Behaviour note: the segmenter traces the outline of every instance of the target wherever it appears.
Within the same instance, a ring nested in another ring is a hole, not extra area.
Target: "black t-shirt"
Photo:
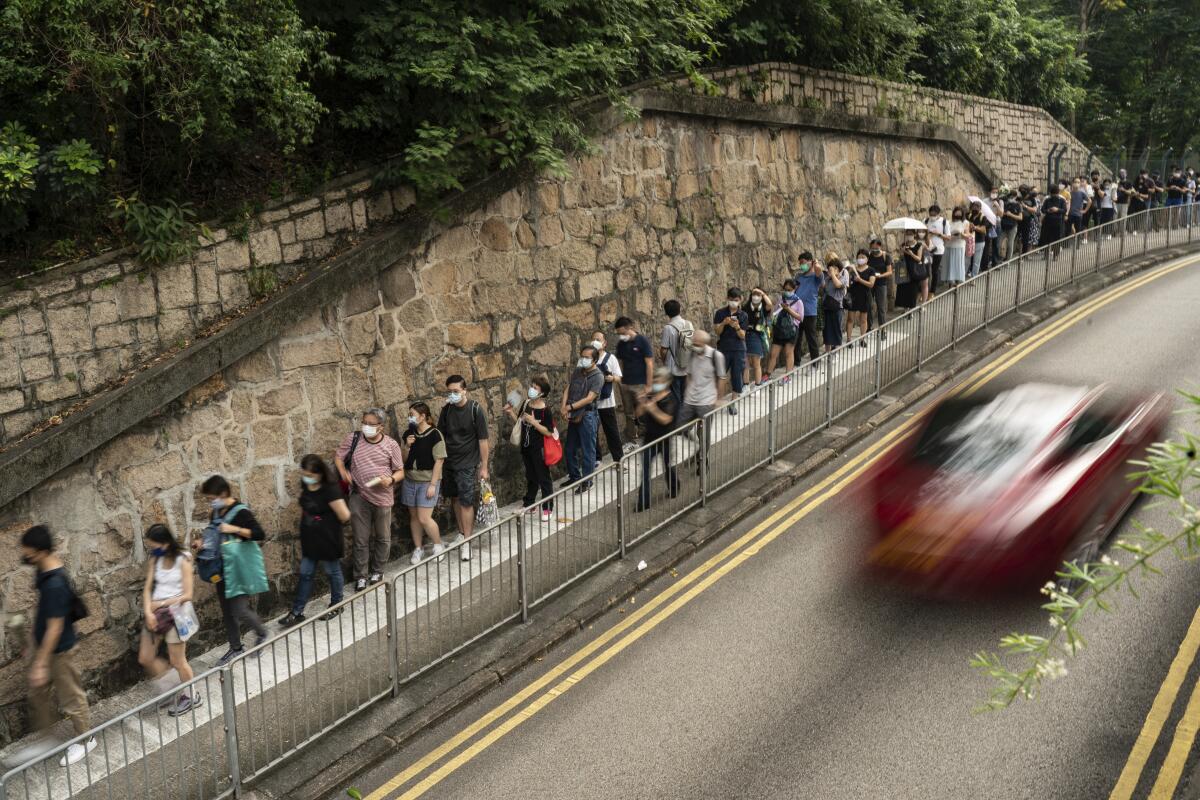
[[[1134,191],[1138,194],[1149,196],[1145,199],[1137,196],[1132,196],[1130,203],[1130,211],[1137,211],[1144,210],[1148,205],[1153,195],[1154,189],[1153,181],[1147,177],[1139,177],[1133,184]]]
[[[985,227],[983,232],[975,230],[975,242],[978,244],[984,242],[987,236],[987,230],[993,226],[981,212],[977,215],[969,215],[968,220],[972,225]]]
[[[462,471],[476,467],[480,461],[479,441],[488,439],[488,431],[483,412],[478,403],[473,400],[468,400],[464,407],[448,403],[441,409],[437,427],[443,437],[447,450],[446,466],[450,469]]]
[[[58,568],[38,573],[35,579],[35,588],[39,594],[33,633],[35,643],[40,644],[45,637],[48,619],[63,618],[63,628],[54,652],[59,653],[68,651],[75,645],[77,638],[70,612],[74,595],[64,567]]]
[[[1167,183],[1167,193],[1169,198],[1174,199],[1178,199],[1182,198],[1186,191],[1187,181],[1183,176],[1172,176]]]
[[[1052,225],[1062,222],[1067,210],[1067,203],[1061,196],[1056,193],[1052,193],[1046,197],[1042,205],[1042,210],[1045,215],[1046,223]]]
[[[1013,214],[1020,215],[1022,212],[1021,204],[1015,199],[1010,198],[1004,202],[1004,210],[1006,214]],[[1001,226],[1003,230],[1009,230],[1013,228],[1018,224],[1019,220],[1010,218],[1006,216],[1001,220]]]
[[[542,452],[545,435],[522,420],[521,447],[522,451],[533,451]],[[542,408],[525,407],[524,411],[532,415],[546,430],[554,431],[554,420],[551,410],[548,405]]]
[[[644,427],[644,442],[648,443],[658,439],[674,430],[678,407],[677,400],[671,392],[667,392],[664,397],[657,401],[656,405],[659,410],[670,417],[670,423],[662,424],[648,412],[641,415]]]
[[[727,326],[722,330],[717,343],[717,349],[724,353],[745,352],[746,348],[745,340],[737,335],[737,331],[731,326]],[[748,315],[740,309],[733,311],[727,305],[714,312],[714,325],[720,323],[735,314],[742,331],[750,331]]]
[[[404,462],[405,470],[431,471],[435,468],[437,459],[434,454],[434,450],[438,444],[444,441],[443,436],[437,428],[431,426],[423,433],[413,429],[409,429],[415,440]]]
[[[1127,180],[1120,180],[1117,185],[1116,197],[1115,202],[1118,204],[1128,204],[1130,201],[1130,193],[1132,189],[1132,183]]]
[[[849,290],[856,306],[861,305],[861,300],[865,300],[872,290],[867,286],[863,285],[854,280],[853,273],[849,287]],[[855,267],[858,271],[858,275],[861,279],[869,282],[871,278],[877,274],[875,269],[871,266],[868,258],[868,264],[861,267]],[[876,285],[880,285],[877,280]]]
[[[868,267],[870,267],[875,275],[879,276],[888,271],[892,266],[892,259],[890,255],[887,251],[881,250],[878,255],[868,252]],[[876,282],[876,286],[884,286],[890,278],[879,278]],[[866,278],[865,273],[862,277]]]
[[[616,355],[621,365],[622,375],[622,383],[627,386],[641,386],[646,384],[648,380],[645,359],[654,357],[649,339],[638,332],[628,341],[619,342],[616,349]]]
[[[337,560],[343,557],[343,545],[342,524],[331,507],[332,502],[345,499],[338,486],[334,484],[323,484],[315,489],[303,488],[299,498],[299,504],[301,508],[300,535],[301,549],[303,556],[317,560]]]

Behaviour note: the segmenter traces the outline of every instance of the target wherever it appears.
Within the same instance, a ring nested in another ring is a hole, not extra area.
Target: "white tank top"
[[[163,600],[177,597],[183,594],[183,566],[189,563],[187,554],[181,552],[175,558],[172,567],[164,568],[164,558],[156,558],[154,570],[154,583],[151,600]]]

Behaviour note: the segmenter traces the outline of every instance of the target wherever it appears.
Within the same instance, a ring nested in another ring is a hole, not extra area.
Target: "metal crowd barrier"
[[[593,472],[586,492],[569,486],[459,543],[340,603],[331,619],[318,616],[272,638],[226,666],[209,671],[0,776],[0,800],[151,797],[208,800],[241,795],[244,784],[420,674],[507,623],[528,620],[532,608],[641,541],[918,370],[929,360],[1024,304],[1117,261],[1200,239],[1194,208],[1155,208],[1078,233],[995,266],[807,364],[758,386],[657,441],[642,444]],[[57,764],[68,746],[93,737],[98,745],[84,760],[65,768]],[[200,694],[201,702],[177,717],[159,710],[183,689]]]

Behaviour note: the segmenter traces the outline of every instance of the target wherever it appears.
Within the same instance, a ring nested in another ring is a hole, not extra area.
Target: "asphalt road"
[[[857,542],[867,521],[849,485],[621,650],[527,716],[504,716],[385,796],[399,797],[433,774],[424,798],[818,798],[830,800],[880,798],[1108,798],[1199,603],[1195,565],[1168,560],[1162,577],[1142,583],[1141,600],[1123,599],[1113,615],[1093,618],[1087,626],[1088,648],[1041,698],[1000,713],[973,715],[989,685],[966,664],[974,650],[995,648],[998,637],[1012,630],[1046,630],[1038,596],[983,604],[933,603],[874,586],[860,576]],[[1129,390],[1195,388],[1200,372],[1200,324],[1194,311],[1200,294],[1199,264],[1152,282],[1056,336],[995,379],[994,386],[1041,380],[1094,384],[1105,381]],[[544,660],[410,743],[400,754],[354,782],[366,796],[648,602],[801,491],[764,510],[692,562]],[[1147,796],[1200,670],[1192,664],[1134,795]],[[1150,508],[1140,518],[1168,527],[1166,515]],[[1187,764],[1178,796],[1186,794],[1195,756]]]

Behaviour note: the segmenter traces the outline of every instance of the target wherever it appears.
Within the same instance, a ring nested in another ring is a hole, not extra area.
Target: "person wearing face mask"
[[[231,486],[225,478],[214,474],[203,482],[201,490],[211,508],[210,526],[214,526],[221,536],[222,575],[216,586],[229,646],[229,650],[218,660],[217,666],[223,666],[244,653],[239,624],[244,623],[254,631],[256,638],[251,647],[256,647],[268,638],[268,632],[261,620],[250,606],[249,600],[252,595],[266,591],[265,571],[259,580],[245,578],[252,573],[257,573],[256,565],[261,562],[262,556],[258,543],[266,540],[263,529],[248,507],[233,496]],[[203,537],[192,537],[192,548],[199,550],[203,544]],[[235,581],[234,556],[248,567],[237,571]],[[232,547],[253,549],[233,550]]]
[[[174,668],[178,682],[187,683],[195,676],[186,658],[186,644],[176,627],[174,612],[193,600],[193,571],[189,554],[183,551],[172,533],[164,524],[154,524],[146,531],[145,538],[149,556],[142,592],[143,624],[140,636],[138,658],[139,663],[161,692],[167,691],[167,672]],[[203,698],[193,689],[178,693],[167,707],[168,715],[177,716],[199,705]],[[159,647],[165,640],[168,660],[159,657]]]
[[[749,317],[742,309],[742,291],[736,287],[730,287],[727,292],[727,303],[714,313],[714,330],[718,336],[717,348],[727,364],[734,397],[739,397],[743,391],[747,358],[747,339],[749,335]],[[737,414],[736,404],[730,404],[729,414]]]
[[[390,556],[391,529],[395,499],[395,486],[404,476],[402,452],[398,443],[382,431],[387,414],[380,408],[370,408],[363,412],[361,430],[348,436],[337,449],[335,462],[344,483],[349,486],[349,507],[352,517],[354,579],[356,592],[382,580],[382,571]]]
[[[1041,210],[1042,200],[1040,192],[1033,187],[1029,187],[1028,191],[1022,199],[1022,214],[1027,217],[1026,229],[1023,240],[1023,253],[1038,248],[1041,236]]]
[[[475,508],[480,498],[480,481],[489,479],[488,464],[490,449],[486,419],[480,404],[468,396],[466,381],[462,375],[454,374],[446,378],[447,400],[440,411],[437,427],[445,442],[447,452],[441,488],[443,495],[451,499],[459,533],[450,544],[456,544],[472,538],[475,522]],[[469,561],[472,556],[469,543],[459,549],[461,561]]]
[[[660,367],[655,370],[649,392],[638,398],[637,415],[643,420],[643,445],[650,445],[641,451],[642,473],[639,499],[635,510],[642,513],[652,506],[651,480],[654,458],[661,457],[663,465],[663,475],[669,498],[675,498],[679,490],[679,482],[676,468],[671,456],[672,434],[676,427],[679,404],[671,388],[672,373],[667,367]]]
[[[762,360],[770,350],[770,335],[772,319],[773,303],[769,295],[756,285],[750,293],[750,297],[741,310],[746,314],[746,339],[746,358],[752,384],[757,385],[766,381],[762,367]]]
[[[695,329],[694,324],[682,317],[682,306],[678,300],[670,299],[664,303],[663,308],[668,321],[663,328],[659,345],[659,356],[672,373],[672,388],[678,400],[682,400],[690,359],[692,339]]]
[[[771,329],[772,342],[764,379],[768,381],[782,353],[786,368],[783,382],[787,383],[794,368],[794,349],[804,317],[803,303],[797,294],[795,281],[790,278],[784,281],[780,304],[774,313]]]
[[[401,504],[408,508],[410,533],[415,546],[409,562],[416,565],[425,557],[423,542],[426,537],[432,542],[432,557],[439,558],[445,549],[441,541],[439,525],[432,515],[438,501],[447,451],[443,435],[433,424],[432,414],[427,404],[418,401],[410,406],[408,417],[408,429],[404,443],[406,451],[404,463],[405,471],[401,489]]]
[[[987,239],[991,224],[982,211],[982,204],[978,202],[973,202],[970,207],[970,211],[966,218],[974,238],[974,250],[968,269],[968,278],[973,277],[980,273],[987,245]]]
[[[805,251],[800,254],[794,279],[797,287],[796,292],[804,306],[804,319],[801,324],[801,333],[808,350],[810,362],[815,362],[820,353],[817,337],[818,298],[825,285],[826,279],[822,265],[815,260],[811,252]],[[796,362],[802,361],[802,350],[800,355]],[[797,348],[801,345],[798,339]]]
[[[894,265],[891,255],[885,250],[881,239],[875,238],[871,240],[868,252],[868,264],[874,272],[876,279],[870,293],[873,316],[868,321],[870,328],[882,327],[887,321],[887,311],[889,296],[894,296]],[[881,332],[881,337],[887,336]]]
[[[1115,207],[1117,220],[1123,220],[1127,217],[1130,210],[1130,204],[1133,185],[1125,168],[1120,168],[1118,172],[1118,176],[1115,185]],[[1123,235],[1125,231],[1125,226],[1122,222],[1118,227],[1118,235]]]
[[[58,718],[56,703],[70,720],[76,737],[90,730],[90,711],[78,668],[74,663],[72,651],[78,641],[74,625],[79,619],[78,600],[62,561],[56,554],[49,529],[42,524],[26,529],[20,540],[21,562],[36,569],[35,585],[37,600],[32,636],[33,655],[28,680],[32,723],[38,734],[34,742],[12,757],[12,762],[32,760],[59,746],[50,736],[50,730]],[[93,736],[85,742],[71,745],[59,762],[61,766],[77,763],[97,746]]]
[[[951,220],[947,227],[947,231],[945,255],[943,262],[943,279],[952,286],[956,286],[966,280],[966,257],[967,237],[975,235],[966,220],[962,207],[955,207],[952,211]]]
[[[596,406],[600,429],[604,436],[609,455],[614,463],[618,462],[623,452],[623,448],[616,408],[616,389],[621,385],[623,378],[622,368],[619,360],[606,350],[606,338],[602,331],[594,331],[591,344],[598,354],[596,364],[602,375],[604,382]]]
[[[329,581],[331,592],[330,607],[335,606],[343,600],[344,580],[341,564],[343,553],[343,525],[351,521],[351,511],[331,470],[323,459],[315,454],[307,454],[300,459],[300,482],[298,502],[301,511],[299,533],[301,554],[296,591],[290,610],[278,623],[287,629],[305,621],[304,611],[313,589],[315,573],[318,566],[323,570]],[[323,614],[321,619],[329,621],[342,612],[341,608]]]
[[[948,223],[938,205],[934,204],[929,207],[927,216],[924,221],[929,234],[928,243],[928,251],[931,257],[930,264],[930,274],[928,284],[928,296],[935,296],[939,289],[942,278],[942,263],[945,252],[945,237],[949,236]]]
[[[531,380],[527,393],[527,399],[520,414],[508,403],[503,410],[520,428],[520,448],[526,479],[526,489],[522,504],[529,514],[534,512],[539,489],[542,497],[540,509],[541,521],[548,522],[552,519],[553,501],[549,499],[553,492],[550,469],[545,460],[544,443],[546,437],[558,437],[553,416],[546,399],[550,392],[550,384],[544,376],[538,376]]]
[[[897,274],[897,287],[896,306],[904,308],[916,308],[923,292],[923,285],[927,277],[924,268],[924,244],[914,231],[905,231],[902,249],[903,275]]]
[[[1068,216],[1069,234],[1085,233],[1085,220],[1090,211],[1091,203],[1082,181],[1077,177],[1073,182]],[[1082,241],[1086,244],[1086,236]]]
[[[622,379],[619,385],[621,396],[622,411],[626,418],[625,439],[629,441],[636,441],[639,435],[639,419],[636,414],[637,398],[643,393],[654,371],[654,353],[650,340],[639,332],[637,325],[630,317],[622,316],[616,320],[615,329],[619,337],[619,342],[616,349],[616,355],[621,365]]]
[[[683,403],[676,421],[679,426],[685,425],[693,419],[701,419],[722,402],[725,383],[728,377],[725,359],[721,352],[710,346],[711,338],[707,331],[695,331],[692,347],[693,352],[689,368],[689,373]]]
[[[564,486],[575,485],[575,494],[581,494],[591,489],[592,483],[589,477],[595,469],[598,420],[596,404],[604,385],[603,375],[596,365],[597,350],[589,344],[580,349],[577,364],[563,393],[560,414],[568,423],[567,437],[564,449],[565,458],[567,462],[568,476]]]
[[[844,302],[850,282],[850,271],[844,266],[841,257],[834,251],[828,251],[825,257],[825,271],[827,278],[824,297],[822,302],[823,320],[822,334],[826,352],[831,352],[841,346],[843,342],[842,333],[843,329],[842,318],[844,311]]]
[[[869,317],[872,291],[876,280],[875,270],[870,266],[868,250],[861,248],[857,252],[854,265],[850,267],[851,282],[849,287],[850,307],[846,323],[846,340],[852,339],[855,325],[858,327],[859,337],[864,337],[869,328]],[[859,345],[866,348],[866,338],[860,338]]]
[[[1041,244],[1054,246],[1054,255],[1057,255],[1057,244],[1063,237],[1069,205],[1059,192],[1051,190],[1047,194],[1041,206]]]

